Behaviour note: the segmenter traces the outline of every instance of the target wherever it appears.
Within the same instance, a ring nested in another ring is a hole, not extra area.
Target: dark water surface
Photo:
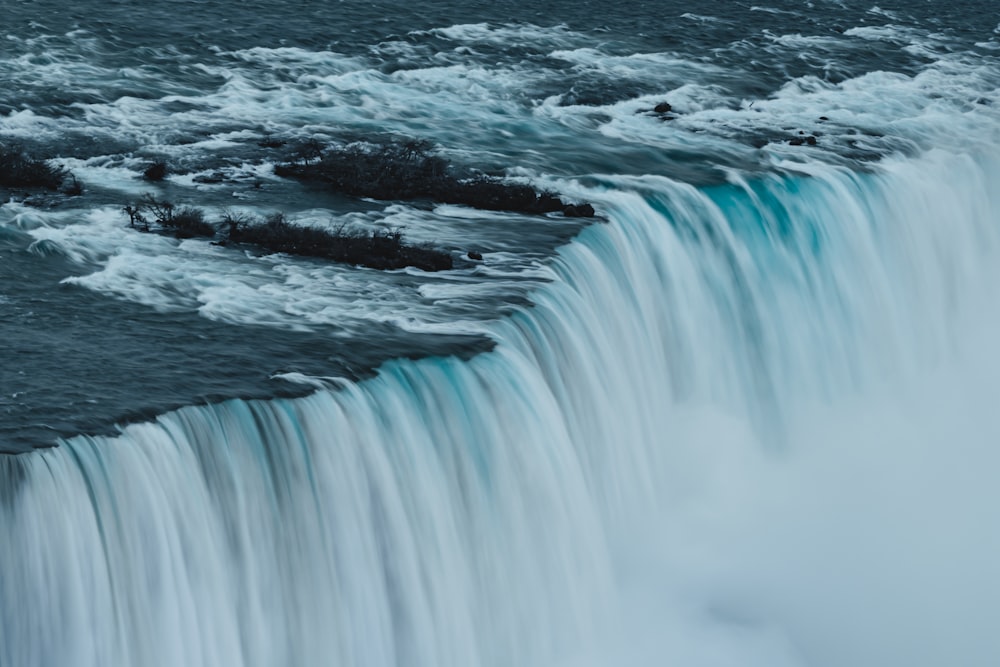
[[[784,107],[791,90],[815,96],[875,71],[907,81],[956,53],[970,69],[992,57],[998,18],[991,3],[771,2],[764,6],[729,1],[700,8],[683,2],[361,2],[79,1],[3,2],[0,47],[0,141],[16,142],[74,171],[86,185],[82,198],[2,190],[0,212],[0,451],[19,451],[79,432],[106,432],[114,423],[148,417],[178,406],[233,397],[260,397],[308,392],[311,377],[360,377],[391,357],[471,353],[491,346],[476,324],[496,319],[547,279],[543,262],[580,229],[574,222],[355,200],[317,192],[276,178],[269,169],[304,140],[425,138],[456,162],[544,182],[554,189],[602,188],[607,174],[662,175],[697,184],[724,182],[733,168],[758,173],[775,168],[774,148],[804,133],[817,133],[828,148],[818,158],[851,167],[893,153],[916,153],[931,146],[921,134],[894,131],[890,116],[820,106]],[[146,192],[207,208],[213,217],[232,207],[260,213],[281,210],[309,223],[403,228],[412,240],[434,244],[461,259],[469,248],[488,252],[483,266],[461,261],[448,276],[373,272],[213,249],[200,242],[179,243],[126,230],[120,207]],[[990,102],[988,85],[982,90],[934,91],[914,110],[945,96],[956,112],[973,113]],[[667,123],[653,125],[648,110],[662,97],[679,110],[678,134],[660,136]],[[146,184],[138,176],[153,158],[167,160],[174,175],[164,184]],[[259,146],[272,135],[288,143],[285,150]],[[199,184],[194,177],[222,173],[222,184]]]
[[[999,656],[1000,542],[1000,347],[1000,24],[995,2],[837,0],[461,2],[0,1],[0,144],[18,144],[79,178],[83,195],[0,189],[0,453],[0,498],[0,667],[313,667],[589,667],[655,665],[738,665],[742,667],[986,667]],[[594,204],[593,220],[492,212],[431,202],[361,200],[280,178],[274,168],[322,143],[422,140],[441,158]],[[132,229],[122,209],[146,195],[200,208],[221,227],[224,214],[284,214],[291,223],[366,233],[387,231],[451,254],[451,271],[379,271]],[[151,183],[141,175],[157,159],[169,166],[166,180]]]

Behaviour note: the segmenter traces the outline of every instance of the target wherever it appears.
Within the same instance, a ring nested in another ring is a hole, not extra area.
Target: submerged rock
[[[168,168],[166,162],[162,161],[156,161],[149,165],[143,172],[143,176],[146,180],[155,182],[163,180],[166,176],[168,172]]]
[[[204,174],[196,176],[192,179],[194,183],[207,184],[218,184],[223,183],[226,179],[226,175],[220,171],[215,171],[208,174]]]
[[[279,148],[284,146],[287,142],[283,140],[272,137],[270,134],[266,134],[262,140],[258,142],[258,146],[266,148]]]

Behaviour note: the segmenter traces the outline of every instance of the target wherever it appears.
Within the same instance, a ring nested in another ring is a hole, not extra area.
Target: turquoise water
[[[352,3],[299,8],[277,3],[176,3],[139,11],[124,1],[48,14],[43,3],[15,5],[5,26],[0,68],[13,84],[0,93],[0,141],[16,141],[78,174],[87,191],[75,199],[9,190],[0,211],[2,449],[28,452],[0,458],[0,665],[873,665],[988,665],[998,652],[991,612],[1000,587],[994,472],[998,459],[998,139],[995,18],[976,4],[904,8],[816,2],[811,7],[725,4],[709,12],[675,4],[553,4],[545,13],[503,4],[403,8]],[[270,136],[289,142],[419,137],[453,161],[507,174],[595,206],[595,221],[495,213],[430,203],[363,201],[302,187],[273,175],[281,154],[259,144]],[[399,229],[460,259],[454,270],[385,272],[255,253],[131,231],[119,208],[146,191],[221,213],[285,211],[302,224]],[[140,179],[151,159],[167,159],[173,172],[162,185]],[[674,107],[669,120],[651,110],[665,100]]]

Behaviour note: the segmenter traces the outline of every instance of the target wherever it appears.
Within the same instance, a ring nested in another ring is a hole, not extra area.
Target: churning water
[[[87,184],[84,196],[41,202],[14,191],[0,208],[0,311],[5,313],[0,417],[5,450],[58,446],[0,458],[0,665],[731,666],[985,666],[997,663],[1000,557],[1000,130],[996,18],[977,3],[897,9],[818,1],[700,8],[657,2],[616,9],[557,2],[549,9],[431,3],[424,9],[345,2],[318,9],[264,1],[175,3],[148,10],[123,1],[46,15],[64,2],[17,3],[0,35],[0,137],[52,155]],[[295,186],[275,176],[264,137],[288,140],[411,137],[430,140],[449,158],[531,181],[598,209],[595,223],[396,202],[355,201]],[[132,231],[118,209],[150,190],[209,209],[282,210],[309,224],[403,227],[408,237],[460,255],[480,248],[485,258],[442,273],[384,272],[242,251]],[[167,158],[175,172],[163,185],[141,181],[143,164]],[[674,107],[669,120],[651,110],[665,100]]]

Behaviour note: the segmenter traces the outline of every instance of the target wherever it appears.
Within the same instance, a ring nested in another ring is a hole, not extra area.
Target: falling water
[[[441,357],[390,362],[372,379],[302,398],[189,407],[127,428],[118,437],[75,437],[55,449],[3,461],[0,503],[0,665],[548,665],[633,664],[742,665],[986,665],[1000,650],[992,622],[1000,588],[1000,532],[995,476],[1000,457],[997,259],[1000,163],[993,154],[933,151],[918,158],[888,160],[862,173],[825,165],[795,175],[733,176],[728,184],[700,189],[660,177],[608,177],[600,187],[578,188],[608,216],[562,249],[553,263],[554,279],[491,331],[498,347],[468,360]]]

